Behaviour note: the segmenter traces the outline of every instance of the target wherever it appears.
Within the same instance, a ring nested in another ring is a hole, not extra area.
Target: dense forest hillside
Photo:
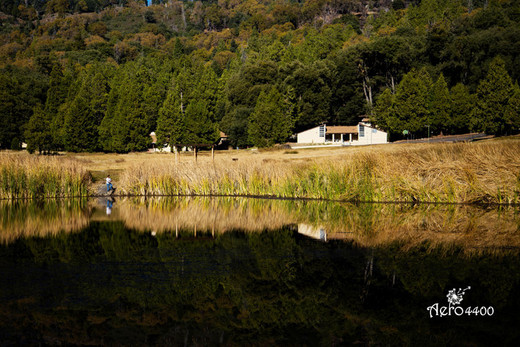
[[[335,125],[355,124],[366,114],[393,139],[402,138],[404,129],[416,137],[441,133],[447,134],[475,131],[501,135],[517,132],[520,127],[520,1],[514,0],[307,0],[278,0],[154,1],[150,7],[145,2],[104,0],[0,0],[0,147],[17,149],[25,141],[30,151],[51,152],[56,150],[125,152],[145,150],[150,144],[149,132],[156,131],[160,143],[213,143],[224,130],[234,146],[267,146],[286,141],[296,132],[325,123]]]

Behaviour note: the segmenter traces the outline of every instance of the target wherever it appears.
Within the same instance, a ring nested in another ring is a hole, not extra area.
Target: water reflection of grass
[[[363,247],[381,247],[391,244],[405,250],[415,247],[425,247],[429,249],[462,250],[469,253],[515,251],[520,249],[520,217],[515,207],[485,208],[467,205],[356,204],[319,201],[239,198],[179,197],[139,198],[135,197],[116,201],[111,216],[106,215],[104,200],[88,203],[79,200],[35,202],[2,202],[0,240],[6,244],[20,237],[56,235],[60,230],[75,231],[84,227],[91,221],[120,220],[129,228],[145,232],[175,232],[180,236],[207,236],[216,237],[220,234],[235,230],[254,232],[279,229],[290,224],[301,233],[315,238],[352,241]]]
[[[137,199],[119,204],[120,216],[128,227],[140,230],[167,231],[178,229],[188,229],[194,232],[211,231],[217,234],[231,230],[259,231],[269,229],[276,229],[289,224],[308,225],[312,228],[325,230],[328,240],[334,239],[351,240],[364,247],[377,247],[396,243],[404,250],[422,245],[429,248],[462,249],[466,252],[485,252],[520,248],[520,217],[514,208],[486,209],[465,205],[418,205],[396,204],[344,204],[319,201],[231,198],[178,198]]]
[[[79,231],[88,225],[89,217],[89,210],[86,200],[77,200],[74,199],[70,200],[27,201],[10,201],[0,200],[0,243],[6,244],[20,238],[41,237],[47,237],[55,235],[61,232],[66,232]]]
[[[139,230],[170,231],[185,229],[196,231],[210,231],[220,233],[235,230],[256,231],[274,229],[278,229],[288,224],[296,223],[296,219],[285,210],[272,205],[274,201],[257,199],[235,198],[163,198],[152,199],[136,198],[118,203],[119,215],[127,227]]]

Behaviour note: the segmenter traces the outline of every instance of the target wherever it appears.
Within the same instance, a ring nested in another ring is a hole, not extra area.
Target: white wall
[[[358,132],[360,126],[364,126],[364,136],[361,136],[361,133],[359,133],[358,140],[357,142],[353,142],[353,144],[360,145],[377,144],[388,143],[387,137],[387,133],[383,131],[367,126],[368,125],[358,124]]]
[[[297,134],[297,143],[325,143],[325,137],[319,137],[319,131],[320,127],[319,126],[314,128],[301,132]]]
[[[385,132],[369,126],[362,123],[358,125],[358,133],[360,125],[364,125],[364,136],[358,135],[358,140],[350,142],[351,145],[362,145],[377,144],[388,143],[387,137],[387,133]],[[320,126],[307,130],[297,134],[297,144],[312,144],[314,143],[319,144],[325,143],[325,137],[319,137],[319,132]],[[344,143],[349,144],[349,134],[344,135]],[[341,134],[335,134],[335,141],[341,141]],[[331,141],[327,142],[331,144]]]

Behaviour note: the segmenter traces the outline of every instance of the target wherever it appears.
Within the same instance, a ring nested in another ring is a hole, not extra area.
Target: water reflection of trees
[[[398,243],[404,250],[423,244],[434,249],[441,247],[447,250],[454,247],[461,248],[466,252],[493,252],[516,251],[520,246],[520,216],[514,207],[487,208],[465,205],[421,205],[399,204],[356,204],[334,203],[322,201],[228,198],[164,198],[162,199],[136,199],[132,201],[124,201],[119,204],[120,217],[128,227],[143,230],[167,231],[177,228],[192,230],[195,235],[198,230],[221,233],[231,230],[241,230],[254,231],[279,228],[285,225],[299,225],[299,229],[316,238],[325,239],[332,240],[336,239],[351,240],[362,246],[371,247]]]
[[[361,248],[350,242],[331,241],[324,243],[300,236],[293,227],[255,233],[232,231],[213,238],[209,232],[194,236],[190,230],[179,230],[178,238],[171,230],[156,235],[126,228],[122,222],[93,222],[80,233],[61,233],[52,238],[24,238],[0,248],[0,269],[4,277],[0,287],[2,334],[4,341],[14,342],[21,333],[27,341],[69,344],[133,344],[137,341],[151,345],[180,344],[210,345],[215,344],[307,344],[311,345],[354,344],[451,344],[488,344],[514,340],[520,336],[515,328],[520,323],[517,313],[520,304],[517,300],[520,280],[520,263],[516,255],[504,255],[498,259],[478,254],[468,257],[437,251],[424,252],[422,248],[412,248],[407,252],[399,252],[397,246],[383,246],[371,249]],[[435,302],[445,302],[446,290],[457,284],[470,285],[475,289],[464,300],[470,305],[494,305],[499,314],[492,318],[451,320],[447,323],[427,320],[425,308]],[[364,265],[373,258],[373,271],[368,289]],[[32,312],[24,316],[19,312]]]
[[[446,250],[463,249],[466,253],[485,252],[516,252],[520,247],[520,219],[516,207],[485,208],[463,205],[358,204],[350,204],[319,201],[234,198],[229,197],[213,198],[201,198],[164,197],[149,199],[140,198],[119,200],[114,203],[110,216],[105,213],[106,201],[81,202],[75,201],[48,201],[44,203],[5,202],[0,205],[2,212],[1,241],[6,243],[20,237],[55,235],[60,231],[75,231],[93,221],[121,220],[127,227],[145,232],[161,233],[181,230],[195,236],[208,232],[213,237],[234,230],[253,232],[269,229],[276,229],[291,225],[297,227],[302,234],[323,240],[351,240],[364,247],[378,247],[384,245],[394,244],[405,250],[421,245],[433,249],[442,248]]]

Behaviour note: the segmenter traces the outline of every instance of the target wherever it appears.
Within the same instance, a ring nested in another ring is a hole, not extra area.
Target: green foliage
[[[25,136],[27,144],[27,149],[29,153],[33,153],[36,149],[40,153],[45,152],[49,152],[52,148],[53,143],[50,124],[51,120],[49,114],[44,111],[40,104],[34,110],[33,114],[27,124],[25,132]]]
[[[454,133],[472,130],[501,134],[516,133],[514,99],[510,107],[507,95],[514,95],[508,88],[520,79],[520,10],[516,1],[442,0],[371,2],[369,9],[376,14],[359,18],[352,14],[367,5],[360,0],[346,2],[314,0],[283,2],[268,0],[257,4],[250,2],[183,2],[145,7],[143,3],[120,1],[116,10],[111,2],[95,0],[9,1],[0,2],[0,11],[7,15],[0,28],[0,118],[0,148],[9,148],[14,139],[24,141],[25,129],[36,105],[42,104],[50,122],[52,140],[49,149],[118,151],[145,150],[150,143],[149,132],[158,130],[159,135],[172,125],[163,122],[174,117],[162,112],[173,77],[183,94],[182,113],[193,102],[204,103],[210,120],[227,133],[232,144],[243,147],[251,144],[249,124],[261,93],[268,94],[274,85],[292,105],[292,133],[305,130],[323,122],[333,125],[356,125],[360,115],[376,113],[378,124],[396,137],[405,128],[419,137],[426,134],[428,124],[434,133]],[[490,62],[499,55],[511,80],[501,83],[491,81],[502,77],[487,75]],[[89,65],[110,66],[114,71],[98,83]],[[440,78],[433,83],[423,71]],[[446,95],[450,89],[458,96]],[[499,112],[490,116],[496,106]],[[157,124],[161,114],[163,124]],[[89,83],[99,84],[90,89]]]
[[[84,151],[96,151],[101,149],[99,138],[98,128],[102,121],[105,115],[109,90],[109,80],[112,74],[112,68],[108,65],[96,65],[89,66],[86,70],[81,73],[76,82],[79,86],[75,95],[68,95],[71,98],[64,121],[64,142],[66,150],[75,152]]]
[[[513,93],[513,85],[511,79],[505,67],[504,61],[500,57],[496,57],[490,64],[488,73],[485,79],[481,81],[478,87],[476,96],[477,100],[475,110],[474,108],[473,127],[474,129],[485,132],[489,134],[504,134],[506,131],[506,113],[509,103],[509,99]]]
[[[505,112],[505,124],[507,131],[516,131],[520,130],[520,88],[518,83],[514,85],[511,97],[509,98],[509,102]]]
[[[220,124],[222,131],[228,135],[230,143],[233,147],[237,147],[242,148],[248,146],[250,143],[248,136],[249,119],[254,109],[249,107],[243,106],[238,106],[231,112],[229,112],[225,115]]]
[[[24,69],[12,68],[0,70],[0,148],[9,148],[13,139],[16,138],[20,141],[24,141],[24,126],[29,120],[33,112],[35,106],[44,102],[47,85],[47,78],[43,75],[39,73]]]
[[[162,107],[159,112],[159,117],[157,123],[157,128],[156,132],[157,138],[157,144],[160,146],[165,143],[173,145],[182,143],[182,139],[185,127],[184,122],[184,116],[182,106],[182,94],[179,88],[176,86],[169,91]]]
[[[418,71],[414,70],[404,76],[403,79],[396,89],[394,111],[395,109],[396,125],[393,131],[399,133],[405,130],[415,134],[427,134],[426,126],[431,124],[431,113],[429,108],[430,90],[432,84],[430,76],[424,68]]]
[[[308,66],[300,64],[295,64],[290,74],[284,82],[293,89],[297,103],[297,114],[296,131],[300,131],[308,129],[327,121],[330,116],[330,105],[332,94],[331,88],[333,77],[333,67],[325,62],[318,61]]]
[[[443,75],[441,74],[435,83],[431,86],[430,101],[430,122],[431,130],[435,133],[439,132],[448,133],[453,132],[454,126],[453,121],[451,118],[451,100],[448,87]]]
[[[292,112],[292,106],[277,89],[276,87],[272,87],[268,93],[262,92],[259,97],[249,122],[248,133],[250,142],[259,147],[266,147],[286,141],[290,134],[293,125]]]
[[[453,124],[453,129],[455,133],[461,133],[468,132],[470,128],[471,123],[471,117],[475,103],[475,99],[473,95],[471,95],[467,87],[462,84],[463,83],[459,83],[453,87],[450,92],[451,102],[451,117]]]
[[[150,132],[156,129],[159,110],[163,105],[163,101],[166,95],[166,86],[170,76],[166,71],[160,70],[161,66],[156,65],[156,60],[152,59],[126,64],[118,70],[112,83],[110,92],[107,99],[107,112],[99,126],[100,140],[105,151],[125,152],[134,151],[141,151],[147,149],[151,144]]]
[[[378,98],[374,109],[375,113],[374,118],[376,124],[380,127],[392,133],[396,133],[399,131],[398,126],[398,121],[396,117],[394,108],[395,98],[389,87],[382,92]]]
[[[202,100],[200,101],[194,101],[187,106],[184,119],[185,130],[182,136],[182,139],[185,144],[214,144],[219,137],[219,133],[215,122],[212,122],[208,105],[208,103]]]
[[[60,110],[63,105],[68,105],[67,98],[75,78],[74,73],[71,69],[67,69],[64,75],[60,65],[54,65],[50,76],[49,87],[47,91],[47,97],[45,105],[45,113],[48,114],[50,121],[50,130],[52,138],[52,149],[64,148],[65,144],[65,128],[64,126],[66,110],[64,108]]]

